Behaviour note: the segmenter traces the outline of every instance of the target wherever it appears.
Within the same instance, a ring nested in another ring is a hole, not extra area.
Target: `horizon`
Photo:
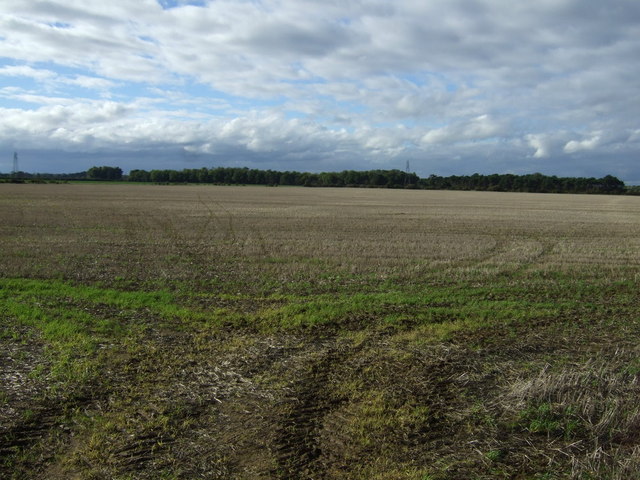
[[[327,173],[338,174],[350,171],[354,171],[360,173],[365,173],[380,170],[378,171],[389,172],[393,171],[412,175],[416,175],[419,180],[427,179],[433,176],[444,178],[455,177],[472,177],[476,175],[487,177],[495,175],[500,176],[513,175],[517,177],[540,175],[544,177],[557,178],[572,178],[576,179],[583,178],[595,178],[596,180],[611,176],[618,180],[622,180],[615,176],[610,174],[606,174],[599,177],[593,177],[565,176],[551,175],[540,172],[530,172],[518,174],[493,172],[486,174],[475,172],[468,174],[459,174],[443,175],[431,174],[424,176],[411,171],[402,170],[398,168],[361,170],[353,169],[346,169],[337,171],[281,170],[253,168],[244,166],[236,167],[230,167],[222,165],[214,166],[197,166],[174,169],[161,169],[151,168],[147,169],[133,168],[129,170],[125,170],[116,165],[94,165],[87,169],[74,172],[30,172],[19,170],[7,173],[0,171],[0,176],[4,176],[11,175],[15,173],[22,173],[35,176],[46,175],[66,175],[87,174],[89,169],[98,167],[117,168],[121,170],[123,178],[130,176],[133,171],[151,172],[155,170],[173,171],[198,170],[204,169],[213,170],[220,168],[239,169],[246,169],[264,171],[272,170],[278,173],[291,172],[289,173],[318,175]],[[629,183],[623,181],[625,186],[632,187],[637,185]]]

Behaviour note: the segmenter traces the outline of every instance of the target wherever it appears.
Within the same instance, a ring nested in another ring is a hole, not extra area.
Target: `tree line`
[[[311,173],[307,172],[263,170],[244,168],[219,167],[210,169],[205,168],[177,170],[132,170],[127,179],[134,182],[179,183],[245,184],[264,185],[291,185],[317,187],[366,187],[411,188],[442,190],[470,190],[555,193],[603,193],[616,194],[625,193],[625,183],[610,174],[602,178],[570,177],[549,176],[538,173],[522,175],[506,174],[455,176],[442,177],[437,175],[421,178],[414,173],[409,173],[398,170],[375,170],[361,171],[347,170],[340,172]]]
[[[600,178],[588,177],[564,177],[550,176],[537,173],[521,175],[509,174],[439,176],[434,174],[422,179],[416,174],[395,169],[387,170],[380,169],[363,171],[349,170],[318,173],[251,169],[244,167],[220,167],[176,170],[166,169],[149,170],[135,169],[125,176],[119,167],[105,166],[95,166],[86,171],[73,174],[27,174],[20,171],[20,178],[38,180],[89,180],[161,183],[186,183],[232,185],[279,185],[317,187],[352,187],[405,188],[439,190],[464,190],[560,193],[640,194],[639,187],[626,187],[623,181],[610,175]]]
[[[359,171],[349,170],[338,172],[311,173],[307,172],[263,170],[244,168],[224,167],[176,170],[132,170],[128,177],[128,181],[141,182],[168,183],[197,183],[263,185],[280,185],[322,187],[337,187],[362,186],[395,188],[416,187],[420,179],[415,173],[408,173],[398,170],[381,170]]]
[[[458,176],[441,177],[434,174],[419,181],[420,188],[431,189],[464,190],[497,191],[549,193],[601,193],[616,194],[625,193],[626,188],[624,182],[610,175],[600,178],[546,176],[540,173],[523,175],[505,174]]]

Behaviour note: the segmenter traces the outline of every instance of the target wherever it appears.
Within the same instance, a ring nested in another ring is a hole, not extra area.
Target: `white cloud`
[[[548,158],[551,154],[554,144],[556,143],[552,137],[548,135],[542,134],[530,134],[525,137],[527,141],[529,146],[535,150],[533,154],[533,158]]]
[[[79,75],[72,78],[59,80],[70,85],[75,85],[89,89],[96,90],[109,90],[117,86],[115,82],[102,78],[86,76],[84,75]]]
[[[544,165],[550,169],[574,168],[577,157],[593,174],[612,173],[598,158],[617,158],[611,167],[640,179],[640,168],[630,163],[640,147],[634,133],[640,108],[640,3],[623,0],[549,0],[506,4],[499,0],[482,0],[472,3],[455,0],[338,1],[284,0],[173,2],[171,9],[154,0],[91,2],[84,0],[2,1],[0,8],[0,103],[8,117],[0,121],[0,149],[19,140],[39,145],[94,151],[173,147],[212,156],[222,152],[243,160],[292,159],[315,170],[319,158],[338,157],[341,166],[388,163],[396,168],[399,156],[407,156],[423,175],[443,168],[444,161],[468,171],[530,169],[532,160],[555,159]],[[488,154],[509,160],[509,166],[487,158]]]
[[[431,130],[422,137],[422,142],[426,144],[453,143],[464,141],[476,141],[489,140],[495,137],[501,133],[503,128],[499,123],[493,120],[490,116],[485,114],[471,119],[467,121],[449,125]]]
[[[36,69],[27,65],[8,65],[0,68],[0,76],[17,77],[29,77],[41,81],[57,77],[56,73],[52,71],[44,69]]]
[[[567,153],[573,153],[581,151],[586,151],[593,150],[599,146],[601,138],[600,135],[595,135],[593,137],[578,141],[576,140],[572,140],[566,143],[563,150]]]

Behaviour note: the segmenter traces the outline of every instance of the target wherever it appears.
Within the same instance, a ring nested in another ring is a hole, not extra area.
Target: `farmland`
[[[640,479],[640,342],[640,197],[370,189],[129,185],[2,185],[0,192],[0,478],[154,479],[158,478],[283,479]]]

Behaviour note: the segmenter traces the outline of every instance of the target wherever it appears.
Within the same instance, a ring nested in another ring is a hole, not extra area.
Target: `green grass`
[[[521,285],[498,284],[491,287],[448,286],[401,289],[381,292],[307,295],[277,294],[261,297],[246,295],[202,292],[179,294],[163,291],[132,291],[77,284],[56,280],[0,279],[0,310],[4,316],[39,330],[45,339],[61,351],[71,349],[89,354],[96,351],[98,344],[128,334],[132,328],[142,328],[135,319],[153,317],[158,326],[168,323],[194,329],[210,328],[214,329],[231,325],[266,332],[274,332],[327,327],[345,331],[369,328],[403,331],[428,327],[432,341],[441,341],[457,331],[470,331],[544,319],[550,319],[567,329],[559,320],[573,316],[580,325],[590,318],[613,322],[633,316],[638,295],[633,282],[626,281],[610,283],[604,286],[580,282],[530,283],[525,290]],[[200,306],[201,300],[213,299],[225,303],[222,307]],[[258,306],[252,311],[245,311],[246,301]],[[101,316],[100,311],[106,308],[109,312]]]

